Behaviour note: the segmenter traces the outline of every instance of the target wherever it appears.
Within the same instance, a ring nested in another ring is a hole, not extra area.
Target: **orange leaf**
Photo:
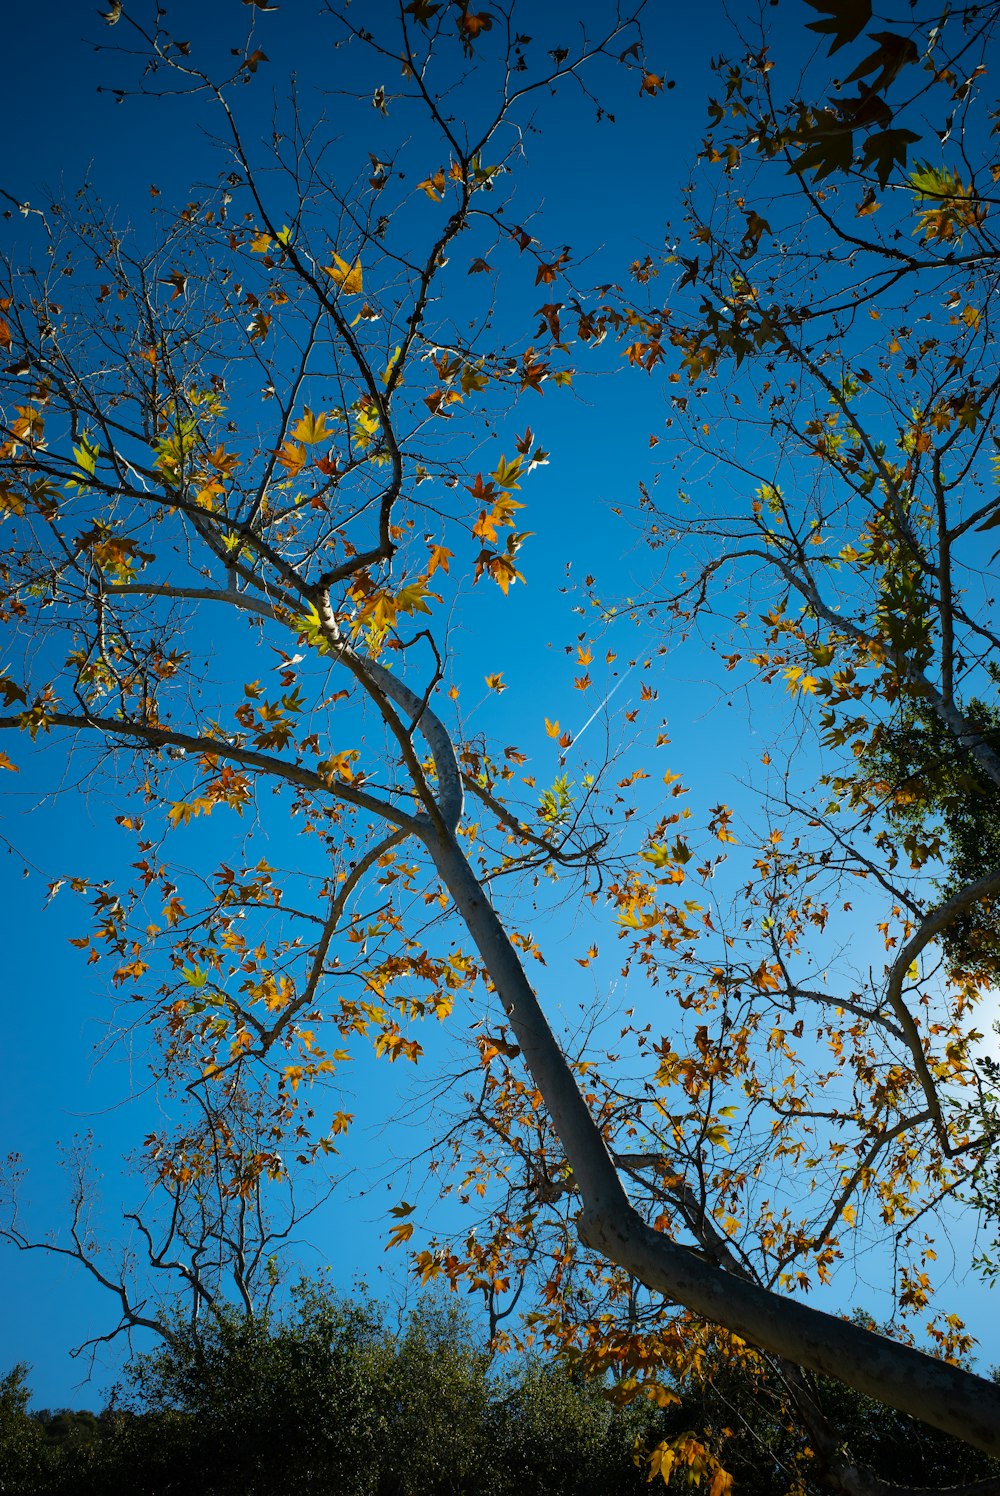
[[[449,569],[449,562],[454,553],[445,546],[436,544],[431,546],[431,554],[428,565],[427,574],[429,579],[439,567],[447,573]]]
[[[417,187],[425,192],[430,199],[435,202],[441,202],[446,184],[446,179],[443,169],[439,168],[433,175],[417,183]]]

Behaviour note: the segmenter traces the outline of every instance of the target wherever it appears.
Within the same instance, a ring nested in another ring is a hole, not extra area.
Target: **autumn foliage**
[[[830,1489],[876,1492],[881,1482],[856,1469],[814,1379],[825,1375],[995,1454],[1000,1393],[964,1368],[974,1336],[936,1291],[937,1219],[959,1200],[996,1220],[996,1071],[987,1034],[998,965],[1000,725],[993,583],[999,378],[989,316],[1000,260],[991,232],[994,145],[984,51],[998,16],[991,4],[937,26],[918,4],[895,30],[856,0],[811,1],[821,46],[808,67],[749,31],[720,63],[697,172],[665,251],[622,266],[616,284],[588,285],[584,247],[552,246],[511,195],[535,92],[581,87],[602,114],[624,86],[653,112],[670,96],[636,18],[593,13],[572,47],[541,47],[500,12],[420,0],[370,35],[349,9],[325,8],[364,79],[344,105],[396,132],[394,146],[328,165],[321,134],[290,120],[269,158],[240,120],[265,59],[253,31],[228,81],[126,7],[117,18],[171,86],[203,100],[225,137],[222,185],[175,212],[155,206],[153,238],[128,235],[88,200],[39,224],[54,248],[3,286],[3,692],[10,770],[52,742],[106,762],[131,866],[123,885],[64,870],[88,912],[73,943],[140,1017],[153,1074],[176,1120],[144,1138],[143,1162],[175,1239],[214,1241],[248,1313],[274,1238],[247,1206],[347,1145],[356,1113],[342,1089],[353,1054],[420,1065],[433,1027],[472,1015],[472,1047],[436,1116],[432,1169],[471,1214],[456,1232],[400,1200],[385,1227],[419,1279],[482,1295],[496,1346],[541,1342],[628,1400],[664,1409],[712,1366],[778,1380]],[[642,538],[643,594],[615,597],[616,577],[579,580],[567,682],[606,730],[588,759],[554,705],[522,736],[516,709],[499,737],[466,724],[470,691],[505,692],[504,670],[465,633],[466,620],[517,608],[531,574],[532,495],[548,462],[540,403],[610,370],[663,391],[660,426],[633,461],[639,498],[620,526]],[[661,714],[674,659],[698,648],[765,724],[747,800],[693,788],[670,762],[683,725]],[[895,1337],[805,1302],[869,1247],[891,1277]],[[617,944],[614,975],[629,999],[562,1032],[555,991]],[[731,1478],[714,1446],[677,1431],[651,1451],[651,1471],[724,1496]],[[553,985],[545,934],[565,940],[565,905],[584,913],[565,974]],[[225,1290],[206,1266],[181,1274],[197,1305],[222,1314]],[[125,1325],[154,1323],[112,1274]],[[933,104],[951,123],[939,140],[922,123]],[[143,1222],[151,1268],[172,1259]]]

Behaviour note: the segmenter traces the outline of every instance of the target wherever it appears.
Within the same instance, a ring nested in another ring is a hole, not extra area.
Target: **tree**
[[[639,1492],[646,1484],[633,1447],[648,1432],[641,1408],[611,1408],[598,1387],[537,1358],[499,1368],[456,1300],[424,1295],[396,1337],[386,1330],[381,1309],[367,1299],[340,1300],[323,1281],[297,1284],[290,1310],[250,1320],[236,1311],[199,1329],[179,1320],[173,1341],[134,1360],[103,1415],[71,1413],[22,1415],[23,1428],[2,1430],[4,1453],[20,1438],[21,1470],[17,1491],[42,1493],[189,1492],[194,1496],[264,1496],[280,1488],[306,1494],[336,1490],[350,1496],[534,1491]],[[24,1453],[41,1445],[42,1431],[58,1457],[31,1466]]]
[[[12,633],[0,728],[96,749],[117,767],[121,829],[136,839],[131,888],[74,880],[95,916],[80,948],[138,1002],[159,1046],[157,1074],[185,1102],[178,1131],[146,1138],[148,1164],[177,1209],[201,1221],[206,1188],[238,1212],[263,1182],[329,1155],[352,1116],[316,1117],[322,1087],[360,1038],[387,1060],[420,1058],[411,1023],[448,1016],[459,993],[481,993],[479,1092],[452,1144],[473,1143],[467,1189],[495,1201],[491,1230],[416,1254],[419,1274],[481,1289],[498,1318],[516,1273],[542,1275],[541,1329],[630,1394],[668,1403],[717,1337],[771,1358],[834,1490],[877,1491],[881,1483],[846,1457],[810,1379],[828,1375],[989,1453],[1000,1449],[1000,1388],[953,1363],[968,1341],[953,1321],[932,1322],[939,1358],[807,1305],[794,1291],[828,1277],[866,1197],[898,1238],[902,1303],[925,1306],[931,1250],[913,1224],[985,1167],[996,1129],[969,1015],[993,974],[989,915],[1000,872],[968,879],[960,831],[934,793],[885,784],[885,753],[909,753],[925,780],[937,722],[958,784],[997,782],[985,646],[996,641],[958,595],[958,546],[993,521],[996,500],[974,497],[994,410],[985,297],[962,297],[912,354],[899,327],[877,378],[864,361],[854,310],[916,295],[917,276],[992,275],[986,199],[951,167],[911,166],[885,97],[902,70],[941,41],[872,34],[883,61],[862,60],[856,113],[774,102],[766,54],[730,69],[706,152],[725,167],[753,154],[797,188],[780,231],[739,196],[693,226],[707,259],[681,262],[698,301],[689,318],[607,287],[587,294],[569,248],[549,250],[513,216],[504,188],[518,167],[526,112],[542,91],[580,85],[601,109],[620,69],[648,99],[662,92],[635,18],[615,16],[572,49],[533,42],[507,13],[417,2],[380,35],[326,6],[357,63],[365,118],[414,110],[423,123],[408,144],[368,157],[348,187],[321,134],[293,113],[265,162],[239,124],[237,101],[267,59],[252,33],[227,81],[201,68],[189,45],[112,8],[149,61],[142,88],[186,91],[218,111],[229,157],[221,188],[164,218],[153,241],[125,235],[95,203],[46,215],[44,253],[5,285],[4,613]],[[676,348],[676,418],[707,404],[683,450],[720,449],[719,374],[731,360],[760,405],[733,384],[728,409],[768,439],[751,506],[688,525],[656,514],[652,542],[687,546],[694,568],[656,618],[700,623],[729,564],[755,563],[750,604],[779,579],[753,659],[767,682],[781,670],[799,698],[822,697],[831,745],[858,745],[805,814],[809,844],[769,829],[732,931],[711,906],[711,883],[736,835],[728,806],[711,809],[702,863],[677,810],[657,808],[637,848],[627,840],[644,766],[615,781],[612,752],[572,787],[565,772],[533,802],[515,799],[520,753],[466,737],[445,685],[452,655],[446,624],[470,540],[471,582],[507,595],[522,579],[521,485],[548,458],[529,428],[516,437],[504,423],[517,395],[572,384],[570,326],[581,355],[607,338],[650,373]],[[608,897],[635,964],[673,999],[667,1033],[623,1032],[648,1069],[635,1085],[620,1061],[561,1047],[524,966],[536,943],[495,888],[522,874],[528,908],[556,875],[576,899]],[[871,879],[889,894],[886,973],[873,990],[824,989],[789,969],[808,939],[822,969],[831,905],[814,876]],[[901,215],[916,210],[921,250],[846,233],[825,179],[838,171],[869,189],[904,181]],[[504,314],[471,304],[469,285],[514,252],[529,256],[546,301],[518,343]],[[290,817],[301,833],[294,871],[280,876],[253,831],[219,851],[198,823],[247,810]],[[784,498],[785,469],[803,442],[823,476],[797,508]],[[836,5],[820,25],[845,45],[869,25],[868,7]],[[950,61],[931,78],[970,110],[979,94]],[[687,1442],[688,1467],[724,1491],[723,1467]],[[936,903],[924,884],[936,856],[956,882]],[[263,643],[278,654],[278,686],[260,679]],[[392,1243],[411,1239],[410,1204],[400,1203]],[[660,268],[651,259],[632,268],[652,296]],[[958,482],[974,494],[960,520],[948,518]],[[379,80],[389,64],[403,70],[398,94]],[[884,408],[870,425],[863,404],[881,390]],[[756,259],[779,231],[772,269]],[[667,1476],[681,1446],[656,1456]],[[236,1259],[231,1233],[208,1228]],[[806,1041],[803,1006],[820,1017]]]
[[[28,1367],[22,1363],[16,1366],[0,1380],[0,1490],[14,1491],[22,1487],[36,1473],[41,1457],[42,1435],[36,1424],[32,1422],[27,1410],[30,1393],[27,1385]]]

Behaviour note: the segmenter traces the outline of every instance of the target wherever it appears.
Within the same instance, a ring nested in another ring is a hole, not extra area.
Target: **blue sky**
[[[109,1013],[104,979],[67,942],[82,929],[82,913],[65,889],[45,908],[47,878],[84,862],[116,874],[129,854],[126,839],[112,827],[99,781],[52,801],[46,791],[64,782],[61,755],[44,747],[15,786],[5,831],[19,851],[4,856],[10,990],[19,1016],[9,1035],[0,1127],[5,1150],[20,1150],[31,1170],[24,1192],[35,1232],[57,1232],[66,1220],[67,1182],[52,1162],[57,1146],[91,1130],[99,1142],[100,1220],[109,1222],[136,1187],[120,1160],[156,1122],[159,1102],[146,1091],[141,1040],[97,1061]],[[525,485],[533,538],[526,553],[527,584],[505,599],[484,589],[458,613],[454,639],[465,666],[462,704],[470,726],[500,736],[516,713],[519,740],[529,738],[540,784],[557,774],[557,751],[542,729],[546,715],[577,733],[591,708],[574,692],[564,650],[587,621],[572,611],[582,600],[567,584],[592,572],[610,597],[633,596],[649,579],[641,536],[613,511],[633,506],[639,481],[652,482],[658,469],[648,439],[663,427],[662,395],[656,385],[620,369],[599,380],[581,377],[575,395],[527,397],[513,417],[518,430],[529,419],[552,460]],[[653,100],[639,97],[634,76],[614,83],[615,124],[595,122],[592,103],[569,95],[556,108],[544,100],[517,190],[518,212],[539,208],[547,242],[594,248],[589,279],[620,278],[628,262],[658,248],[699,145],[712,55],[725,45],[725,6],[714,0],[700,8],[651,6],[646,23],[648,63],[677,84]],[[192,182],[212,179],[215,171],[198,108],[186,100],[114,99],[130,65],[92,46],[121,39],[85,5],[58,0],[42,9],[19,8],[7,22],[8,114],[16,129],[0,184],[16,201],[39,201],[45,187],[70,198],[81,187],[141,223],[149,209],[151,184],[166,201],[183,202]],[[39,1404],[94,1404],[114,1373],[113,1355],[99,1357],[92,1386],[80,1390],[81,1364],[68,1361],[68,1347],[110,1325],[107,1297],[75,1267],[50,1256],[5,1253],[9,1310],[0,1341],[0,1364],[28,1359]],[[700,803],[736,798],[740,778],[753,775],[774,724],[760,704],[720,688],[712,659],[694,648],[670,659],[655,680],[673,741],[662,766],[682,774]],[[364,1275],[378,1292],[403,1264],[383,1254],[386,1201],[406,1193],[407,1175],[391,1167],[410,1147],[405,1128],[389,1136],[389,1155],[374,1111],[343,1162],[351,1177],[308,1225],[303,1266],[330,1265],[341,1287]],[[258,16],[254,42],[270,59],[245,92],[247,110],[259,130],[290,69],[299,71],[304,105],[345,117],[345,147],[378,150],[395,123],[366,112],[364,138],[354,139],[358,114],[338,90],[355,85],[352,58],[333,52],[311,0],[285,0],[279,14]],[[617,971],[610,930],[603,964],[582,975],[573,964],[584,930],[567,917],[552,932],[559,954],[547,975],[553,991],[565,990],[565,1013],[603,997]],[[171,28],[219,58],[244,41],[250,8],[234,0],[169,7]],[[412,1078],[373,1064],[360,1066],[353,1084],[362,1110],[366,1093],[409,1084]],[[547,6],[544,24],[553,35],[573,25],[579,6]],[[509,691],[497,699],[478,683],[502,669]],[[638,677],[621,685],[615,704],[622,711],[638,696]],[[621,660],[639,646],[626,623],[621,626]],[[442,1219],[425,1196],[422,1217],[439,1227]],[[800,23],[803,8],[790,3],[783,12]],[[526,284],[511,295],[545,297]],[[273,860],[293,854],[285,842]],[[622,678],[609,672],[604,691]]]
[[[31,1170],[21,1195],[32,1230],[43,1236],[66,1225],[70,1179],[53,1164],[57,1148],[93,1131],[102,1220],[113,1223],[120,1201],[135,1191],[120,1158],[157,1119],[155,1102],[145,1092],[142,1056],[97,1059],[109,1012],[104,979],[67,942],[83,928],[83,911],[65,889],[45,908],[48,877],[81,863],[120,867],[126,839],[107,829],[107,808],[99,788],[45,802],[43,792],[63,777],[59,750],[48,750],[25,769],[7,810],[6,832],[29,862],[7,855],[7,916],[13,932],[11,990],[22,994],[25,1018],[9,1036],[1,1127],[5,1150],[19,1150]],[[552,462],[531,480],[531,525],[535,532],[528,585],[511,607],[483,590],[475,613],[461,631],[481,659],[478,676],[503,668],[510,692],[497,701],[483,688],[475,726],[501,723],[508,703],[534,722],[542,775],[556,770],[556,751],[540,730],[543,716],[561,714],[568,728],[582,725],[584,703],[570,689],[562,646],[576,633],[564,587],[569,559],[576,577],[597,571],[618,594],[635,591],[644,572],[638,535],[623,538],[610,506],[633,501],[643,448],[659,419],[659,396],[620,375],[592,394],[585,379],[576,398],[537,400],[527,412]],[[60,0],[41,8],[20,7],[7,19],[8,111],[19,145],[9,152],[0,185],[19,202],[86,191],[129,219],[144,221],[154,183],[166,201],[184,202],[192,183],[210,179],[217,169],[195,109],[185,100],[117,99],[109,90],[129,75],[129,65],[93,46],[122,41],[124,28],[104,28],[93,6]],[[651,16],[649,58],[679,85],[651,102],[621,80],[614,96],[617,124],[594,125],[592,105],[565,96],[561,109],[545,108],[543,132],[529,141],[529,162],[517,188],[525,212],[540,206],[547,239],[599,248],[607,279],[662,242],[663,218],[696,150],[711,49],[720,17],[694,10],[666,30]],[[0,1360],[32,1362],[32,1385],[38,1404],[95,1403],[114,1373],[115,1355],[101,1352],[90,1385],[78,1387],[86,1366],[66,1355],[72,1345],[109,1327],[112,1305],[77,1266],[46,1254],[5,1254],[8,1312],[0,1341]],[[306,100],[317,86],[333,91],[322,107],[333,116],[344,60],[323,42],[330,29],[310,0],[290,0],[279,15],[258,17],[256,41],[271,61],[239,103],[265,114],[296,68]],[[398,1278],[402,1258],[384,1256],[384,1198],[368,1208],[353,1177],[309,1227],[304,1266],[330,1265],[343,1287],[360,1274],[380,1289],[387,1274]],[[227,0],[214,6],[171,5],[168,20],[176,36],[190,36],[217,59],[244,41],[249,7]],[[380,1137],[363,1138],[357,1163],[385,1166]],[[682,676],[672,683],[669,713],[681,712],[689,687]],[[380,1087],[410,1080],[382,1067],[369,1080]],[[641,454],[631,473],[620,461],[621,450]],[[564,7],[563,20],[572,36],[575,7]],[[377,147],[377,115],[367,121]],[[511,641],[503,650],[490,646],[503,635]],[[547,24],[557,34],[554,6]]]

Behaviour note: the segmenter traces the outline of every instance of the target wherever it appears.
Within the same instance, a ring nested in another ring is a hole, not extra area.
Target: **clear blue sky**
[[[23,1193],[35,1232],[59,1231],[67,1217],[67,1185],[53,1162],[57,1147],[92,1129],[104,1173],[98,1219],[107,1226],[134,1187],[120,1159],[157,1120],[157,1102],[146,1092],[141,1054],[130,1067],[127,1046],[97,1059],[110,1008],[102,972],[85,966],[67,941],[83,928],[82,912],[64,891],[44,910],[47,878],[80,865],[119,868],[128,848],[111,830],[100,784],[49,802],[44,794],[65,775],[58,749],[46,749],[25,766],[3,830],[27,860],[0,848],[6,867],[8,1013],[0,1126],[4,1149],[22,1152],[32,1172]],[[503,669],[510,691],[485,702],[472,723],[501,733],[509,711],[532,725],[539,778],[556,773],[556,754],[540,727],[546,715],[577,731],[587,713],[571,687],[563,650],[580,626],[562,589],[568,560],[576,577],[595,572],[609,596],[633,594],[648,575],[638,538],[612,514],[612,505],[632,505],[639,480],[651,481],[648,437],[663,427],[662,395],[653,382],[617,374],[593,391],[581,380],[577,397],[548,394],[526,413],[553,461],[531,479],[529,584],[505,604],[499,595],[482,595],[461,632],[461,647],[474,653],[470,679]],[[619,81],[613,102],[616,124],[594,122],[592,105],[568,96],[558,109],[544,103],[517,195],[525,213],[540,204],[547,240],[596,250],[592,280],[620,278],[628,261],[658,248],[700,142],[711,55],[728,46],[722,0],[696,7],[653,4],[645,23],[649,64],[677,84],[654,100],[639,99],[635,79]],[[6,112],[15,136],[0,173],[0,187],[19,201],[40,201],[45,187],[71,198],[80,186],[137,219],[147,212],[152,183],[166,200],[183,201],[192,182],[211,180],[217,170],[194,107],[184,101],[116,100],[109,91],[129,69],[91,46],[117,40],[90,5],[53,0],[37,9],[19,5],[5,20]],[[95,1405],[114,1373],[114,1357],[99,1357],[93,1384],[79,1389],[83,1367],[68,1360],[69,1346],[110,1326],[113,1307],[77,1267],[44,1255],[3,1252],[7,1310],[0,1333],[0,1369],[21,1358],[31,1362],[37,1403]],[[767,722],[719,694],[708,660],[693,649],[658,682],[673,741],[669,766],[707,797],[733,798],[736,782],[767,744]],[[330,1264],[341,1287],[364,1275],[378,1292],[403,1259],[383,1256],[385,1199],[403,1192],[399,1175],[385,1181],[392,1154],[406,1156],[410,1135],[402,1127],[386,1141],[372,1120],[345,1161],[352,1175],[304,1231],[303,1266]],[[330,91],[323,108],[334,118],[348,60],[328,46],[329,23],[316,18],[314,0],[284,0],[278,14],[257,17],[257,41],[270,59],[246,93],[247,108],[264,120],[272,88],[282,94],[289,71],[298,71],[307,113],[319,87]],[[220,57],[243,42],[251,9],[237,0],[169,6],[171,30]],[[558,934],[566,951],[547,973],[551,989],[572,992],[565,1007],[601,999],[617,968],[609,933],[607,961],[582,975],[572,962],[580,932],[569,922]],[[357,1091],[408,1083],[411,1077],[371,1065],[358,1073]],[[546,5],[544,25],[556,36],[581,7]],[[366,25],[395,9],[383,1],[366,8]],[[801,25],[804,9],[790,0],[781,13]],[[582,9],[590,17],[604,9],[596,0]]]

